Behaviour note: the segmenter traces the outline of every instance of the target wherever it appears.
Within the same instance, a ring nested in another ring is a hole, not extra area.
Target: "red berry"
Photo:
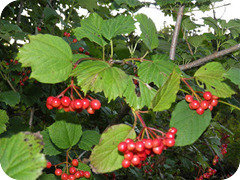
[[[72,166],[73,166],[77,167],[78,165],[78,160],[77,159],[73,159],[72,162]]]
[[[74,100],[74,105],[75,109],[81,109],[82,107],[82,100],[81,99],[78,99]]]
[[[131,163],[131,161],[126,159],[125,158],[122,162],[122,166],[123,168],[127,168],[130,167]]]
[[[190,103],[191,102],[193,101],[193,96],[189,95],[186,95],[185,98],[186,101]]]
[[[72,101],[71,102],[69,106],[70,111],[74,112],[76,109],[74,105],[74,100]]]
[[[62,172],[62,170],[60,169],[56,169],[55,172],[56,177],[57,176],[61,176]]]
[[[208,109],[209,105],[208,101],[204,100],[205,101],[201,101],[200,106],[204,109]]]
[[[49,168],[47,169],[51,168],[52,165],[51,162],[47,162],[46,168]]]
[[[129,142],[127,145],[127,149],[130,151],[134,151],[136,146],[135,142]]]
[[[195,109],[199,108],[200,104],[197,100],[193,100],[189,105],[190,109]]]
[[[90,104],[91,107],[95,110],[96,110],[100,109],[101,105],[100,101],[95,99],[96,100],[92,100]]]
[[[46,103],[46,107],[50,110],[54,108],[53,107],[51,104]]]
[[[79,47],[79,51],[82,52],[84,51],[84,48],[83,47]]]
[[[82,107],[83,109],[87,109],[89,107],[90,103],[88,99],[82,99]]]
[[[25,76],[25,73],[23,71],[22,76]]]
[[[163,140],[163,144],[167,146],[167,147],[171,147],[174,146],[175,142],[175,139],[173,138],[167,138]]]
[[[10,59],[10,62],[13,62],[13,59]]]
[[[175,138],[175,135],[173,133],[169,132],[168,131],[165,135],[166,138]]]
[[[10,64],[7,62],[6,65],[7,66]]]
[[[153,140],[151,139],[147,139],[145,143],[145,148],[150,149],[152,149],[153,145]]]
[[[27,74],[30,74],[31,72],[31,70],[29,70],[28,69]]]
[[[159,139],[154,139],[153,142],[153,147],[159,147],[161,144],[161,140]]]
[[[126,142],[122,142],[118,144],[118,151],[123,152],[125,152],[127,149],[127,143]]]
[[[38,26],[37,29],[40,33],[41,29],[40,26],[39,28]]]
[[[216,174],[217,170],[215,169],[213,169],[212,173],[213,171],[213,174]]]
[[[70,167],[69,170],[70,175],[71,174],[75,174],[77,170],[76,169],[75,167]]]
[[[160,155],[161,154],[163,150],[163,146],[156,146],[158,147],[154,147],[153,150],[154,153]]]
[[[214,95],[212,95],[212,99],[218,100],[220,98]]]
[[[61,102],[59,98],[55,97],[54,99],[53,97],[53,101],[52,99],[51,105],[56,108],[60,106],[61,104]]]
[[[138,166],[136,165],[140,164],[140,157],[138,155],[134,155],[131,161],[131,162],[134,166]]]
[[[18,64],[18,60],[15,60],[15,64]]]
[[[70,110],[70,108],[68,107],[63,107],[63,108],[65,112],[69,112]]]
[[[89,179],[91,175],[89,171],[85,171],[84,173],[84,177],[88,179],[88,177]]]
[[[206,100],[211,100],[212,96],[211,92],[207,91],[205,93],[204,91],[203,98]]]
[[[80,177],[84,177],[84,171],[80,170],[79,173],[80,171]]]
[[[75,180],[75,178],[76,180],[75,175],[68,175],[68,180]]]
[[[196,109],[196,112],[200,115],[202,115],[204,113],[204,109],[202,107],[198,107],[200,108]]]
[[[218,100],[214,99],[211,101],[211,105],[214,106],[212,107],[217,106],[218,102]]]
[[[68,180],[68,175],[65,173],[64,172],[61,176],[61,180]]]
[[[127,144],[131,142],[135,142],[131,139],[129,138],[128,137],[125,141]]]
[[[138,141],[137,143],[136,141],[135,148],[138,152],[141,152],[145,150],[145,146],[142,141]]]
[[[69,33],[67,33],[67,37],[70,37],[72,35]]]
[[[145,153],[146,155],[150,155],[152,152],[153,151],[149,149],[145,149]]]
[[[216,155],[215,154],[214,159],[218,159],[220,158]]]
[[[73,39],[73,43],[76,43],[77,41],[77,39]]]
[[[67,36],[68,33],[66,32],[64,32],[64,36]]]
[[[89,55],[91,54],[87,51],[85,51],[85,55]]]
[[[90,114],[94,114],[95,112],[95,110],[91,107],[90,106],[87,108],[87,112]]]
[[[68,107],[70,105],[71,101],[71,99],[69,97],[65,96],[64,95],[61,99],[61,104],[66,107]]]
[[[211,112],[213,110],[213,106],[211,105],[209,105],[208,108]]]
[[[77,171],[74,175],[76,179],[78,179],[82,177],[82,173],[81,175],[80,171]]]
[[[130,161],[132,160],[134,154],[131,152],[127,152],[129,153],[124,154],[124,159],[126,159]]]

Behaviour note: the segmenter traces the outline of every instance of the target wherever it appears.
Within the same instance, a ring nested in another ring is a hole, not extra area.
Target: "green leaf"
[[[47,34],[44,35],[42,34],[35,35],[29,36],[30,43],[25,45],[19,49],[18,58],[21,63],[23,67],[31,67],[32,69],[31,78],[34,78],[43,83],[58,83],[67,80],[72,70],[72,52],[70,47],[61,37],[54,36]]]
[[[211,62],[203,66],[196,71],[194,76],[196,79],[196,80],[200,87],[204,88],[204,84],[207,86],[206,87],[206,91],[210,91],[213,95],[224,98],[229,97],[235,93],[226,83],[222,82],[224,80],[224,76],[225,70],[221,64],[217,62]],[[201,83],[205,83],[200,85],[199,80]]]
[[[142,32],[140,36],[140,37],[149,49],[151,51],[156,48],[158,47],[158,42],[159,44],[157,32],[155,25],[152,20],[145,15],[143,14],[139,14],[135,16],[137,20],[140,24],[140,28]]]
[[[213,28],[217,34],[220,30],[220,28],[217,23],[217,20],[216,20],[211,17],[204,17],[203,20],[204,20],[204,24],[209,25],[209,27]]]
[[[195,142],[201,135],[206,129],[209,125],[211,120],[211,114],[210,110],[205,111],[203,115],[198,115],[196,111],[190,109],[188,103],[184,100],[177,104],[172,114],[170,123],[170,127],[174,127],[178,129],[177,134],[175,146],[184,146],[189,145]]]
[[[122,161],[124,158],[124,156],[118,152],[118,144],[128,138],[132,139],[136,138],[136,134],[134,130],[129,126],[124,124],[120,124],[118,125],[114,125],[106,129],[101,136],[101,138],[99,144],[95,146],[90,157],[91,164],[92,168],[95,173],[104,173],[111,172],[115,170],[120,169],[122,166]]]
[[[190,16],[184,16],[184,18],[182,22],[182,26],[187,30],[192,30],[196,28],[198,26],[200,25],[198,25],[192,21],[191,22]]]
[[[2,168],[6,174],[12,178],[19,180],[34,179],[35,179],[42,174],[42,170],[46,165],[46,161],[44,156],[45,155],[40,153],[42,146],[35,138],[33,135],[26,135],[22,133],[20,133],[8,138],[4,138],[0,139],[0,163]]]
[[[200,45],[201,47],[201,45],[206,38],[206,36],[204,35],[198,35],[196,36],[192,36],[188,37],[188,40],[190,44],[196,48],[198,48]]]
[[[89,58],[89,56],[84,54],[73,54],[73,57],[72,62],[75,63],[80,59],[83,58]]]
[[[146,61],[142,62],[138,68],[138,74],[139,76],[144,82],[149,83],[153,82],[156,86],[161,87],[163,83],[167,80],[170,74],[173,70],[175,66],[175,64],[170,61],[168,56],[166,55],[155,55],[152,57],[153,61],[152,62],[148,61]]]
[[[180,85],[180,78],[181,74],[175,72],[175,69],[172,74],[171,74],[169,78],[166,82],[158,91],[152,102],[152,106],[154,111],[161,111],[166,110],[170,108],[172,103],[175,102],[177,93],[179,91]]]
[[[44,148],[43,153],[50,156],[54,156],[60,154],[61,152],[53,143],[50,138],[49,133],[47,128],[46,130],[42,131],[41,134],[43,136]]]
[[[232,68],[224,74],[225,77],[231,80],[231,82],[232,82],[237,85],[238,85],[239,89],[240,87],[240,69],[238,68],[233,68],[235,67]]]
[[[78,145],[80,149],[82,149],[88,151],[93,150],[91,149],[93,145],[95,145],[99,143],[100,136],[98,132],[96,131],[91,130],[87,130],[83,132],[81,139]]]
[[[88,38],[89,40],[94,42],[100,45],[100,46],[104,46],[107,44],[105,40],[103,39],[102,34],[102,26],[104,22],[102,18],[96,13],[92,13],[88,18],[82,20],[81,23],[81,27],[80,27],[73,29],[74,35],[78,38],[76,39],[80,40],[83,38]]]
[[[135,22],[131,16],[129,15],[127,16],[121,15],[114,18],[107,20],[105,20],[102,26],[102,32],[103,36],[110,40],[118,35],[130,33],[135,30],[135,26],[134,24]]]
[[[45,173],[41,175],[38,179],[39,180],[57,180],[57,176],[54,174],[45,174]]]
[[[79,162],[77,170],[78,169],[84,171],[89,171],[91,174],[91,179],[93,177],[92,174],[91,169],[87,164]],[[86,180],[88,179],[84,177],[82,178],[80,179],[82,180]]]
[[[48,128],[49,134],[52,141],[56,146],[62,149],[67,149],[77,144],[82,134],[82,127],[79,123],[70,121],[69,122],[62,120],[56,122],[49,127]]]
[[[137,110],[142,108],[145,106],[150,107],[151,102],[156,93],[156,90],[152,88],[149,84],[142,82],[144,81],[139,81],[139,90],[138,87],[136,92],[136,89],[135,84],[133,84],[132,78],[129,78],[127,85],[128,83],[128,85],[125,91],[123,97],[124,95],[126,102],[130,105],[128,106],[132,107]]]
[[[9,119],[9,118],[5,110],[1,110],[0,108],[0,134],[6,131],[6,123],[8,123]]]
[[[115,0],[114,3],[115,1],[118,5],[125,4],[129,6],[129,7],[133,7],[133,8],[142,4],[137,0]]]
[[[127,86],[127,83],[128,77],[125,73],[125,72],[120,69],[116,67],[111,67],[108,63],[101,61],[85,61],[81,63],[74,70],[72,74],[73,76],[77,76],[78,84],[85,93],[90,90],[90,91],[94,91],[95,93],[103,91],[105,96],[106,97],[107,97],[109,101],[116,99],[119,95],[121,98]]]
[[[4,102],[8,105],[12,106],[12,107],[16,105],[20,102],[20,94],[18,92],[10,91],[3,91],[5,92],[0,92],[0,101]]]
[[[78,3],[81,7],[86,9],[90,11],[90,12],[94,12],[95,11],[93,10],[98,8],[97,1],[98,0],[86,0],[88,1],[84,0],[78,0]]]

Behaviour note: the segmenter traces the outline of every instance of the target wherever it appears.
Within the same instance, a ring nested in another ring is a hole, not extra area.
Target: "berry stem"
[[[187,86],[192,92],[198,101],[201,102],[202,100],[201,99],[192,88],[185,80],[185,78],[181,78],[181,79]]]
[[[76,88],[76,86],[73,86],[73,88],[80,98],[80,99],[84,99],[83,98],[80,94]]]
[[[150,129],[150,130],[158,132],[162,134],[163,135],[165,135],[165,133],[157,129],[150,127],[147,128]]]
[[[218,100],[218,102],[225,104],[234,108],[240,111],[240,108],[234,105],[221,100]]]
[[[128,58],[123,60],[124,62],[127,61],[134,61],[132,60],[143,62],[143,61],[147,61],[152,62],[152,60],[149,60],[141,58]]]
[[[75,63],[74,64],[74,65],[78,65],[81,61],[86,60],[93,60],[102,61],[102,59],[95,58],[89,57],[85,58],[81,58]]]
[[[72,85],[69,86],[56,97],[59,98],[63,96],[64,96],[64,95],[71,86]]]

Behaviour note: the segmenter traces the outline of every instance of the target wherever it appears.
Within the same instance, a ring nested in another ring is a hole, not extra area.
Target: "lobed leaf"
[[[87,130],[83,132],[81,139],[78,145],[80,149],[82,149],[88,151],[93,150],[91,149],[93,145],[95,145],[99,143],[100,135],[97,131],[89,130]]]
[[[9,118],[5,110],[1,110],[0,108],[0,134],[6,131],[6,123],[8,123],[9,119]]]
[[[20,101],[20,94],[18,92],[10,91],[3,91],[5,92],[0,92],[0,101],[4,102],[8,105],[12,106],[13,107],[19,103]]]
[[[238,68],[232,68],[224,74],[224,78],[225,77],[231,80],[231,82],[232,82],[237,85],[238,85],[239,89],[240,87],[240,69]]]

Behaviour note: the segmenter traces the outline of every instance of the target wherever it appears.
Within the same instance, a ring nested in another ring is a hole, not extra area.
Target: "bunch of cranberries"
[[[47,99],[46,103],[46,107],[50,110],[54,108],[60,109],[64,109],[65,112],[69,112],[70,111],[74,112],[75,111],[79,113],[84,109],[86,109],[89,114],[94,114],[95,112],[95,110],[99,110],[101,106],[101,104],[99,100],[95,99],[90,100],[86,98],[82,99],[75,99],[71,100],[68,96],[63,96],[61,99],[57,97],[49,96]]]
[[[209,179],[212,175],[216,174],[217,170],[216,169],[212,169],[210,166],[207,170],[208,171],[203,174],[198,178],[195,179],[198,180]]]
[[[145,161],[148,156],[156,154],[160,155],[161,154],[163,150],[165,150],[169,147],[170,147],[174,146],[175,142],[175,134],[177,133],[177,129],[173,127],[169,129],[169,131],[164,135],[166,136],[159,136],[158,138],[152,139],[145,139],[139,140],[135,142],[131,139],[127,139],[123,142],[119,143],[118,147],[118,151],[119,151],[124,154],[124,159],[122,162],[122,166],[123,168],[127,168],[131,166],[131,165],[137,167],[141,167],[143,163],[141,162]]]
[[[185,98],[186,101],[190,103],[189,104],[190,109],[195,110],[196,110],[196,112],[200,115],[202,115],[206,109],[210,109],[208,110],[212,111],[213,107],[217,106],[218,102],[218,97],[211,94],[211,92],[207,91],[203,93],[203,96],[204,100],[202,100],[199,102],[198,100],[194,100],[193,96],[189,95],[186,95]]]
[[[88,171],[79,170],[76,168],[78,165],[78,161],[77,159],[73,159],[71,165],[72,165],[69,169],[69,173],[71,174],[65,173],[63,173],[62,169],[58,168],[55,171],[55,175],[57,176],[61,176],[61,180],[73,180],[81,178],[85,178],[89,179],[91,177],[91,173]],[[47,162],[47,164],[46,168],[50,169],[52,166],[51,162]]]

